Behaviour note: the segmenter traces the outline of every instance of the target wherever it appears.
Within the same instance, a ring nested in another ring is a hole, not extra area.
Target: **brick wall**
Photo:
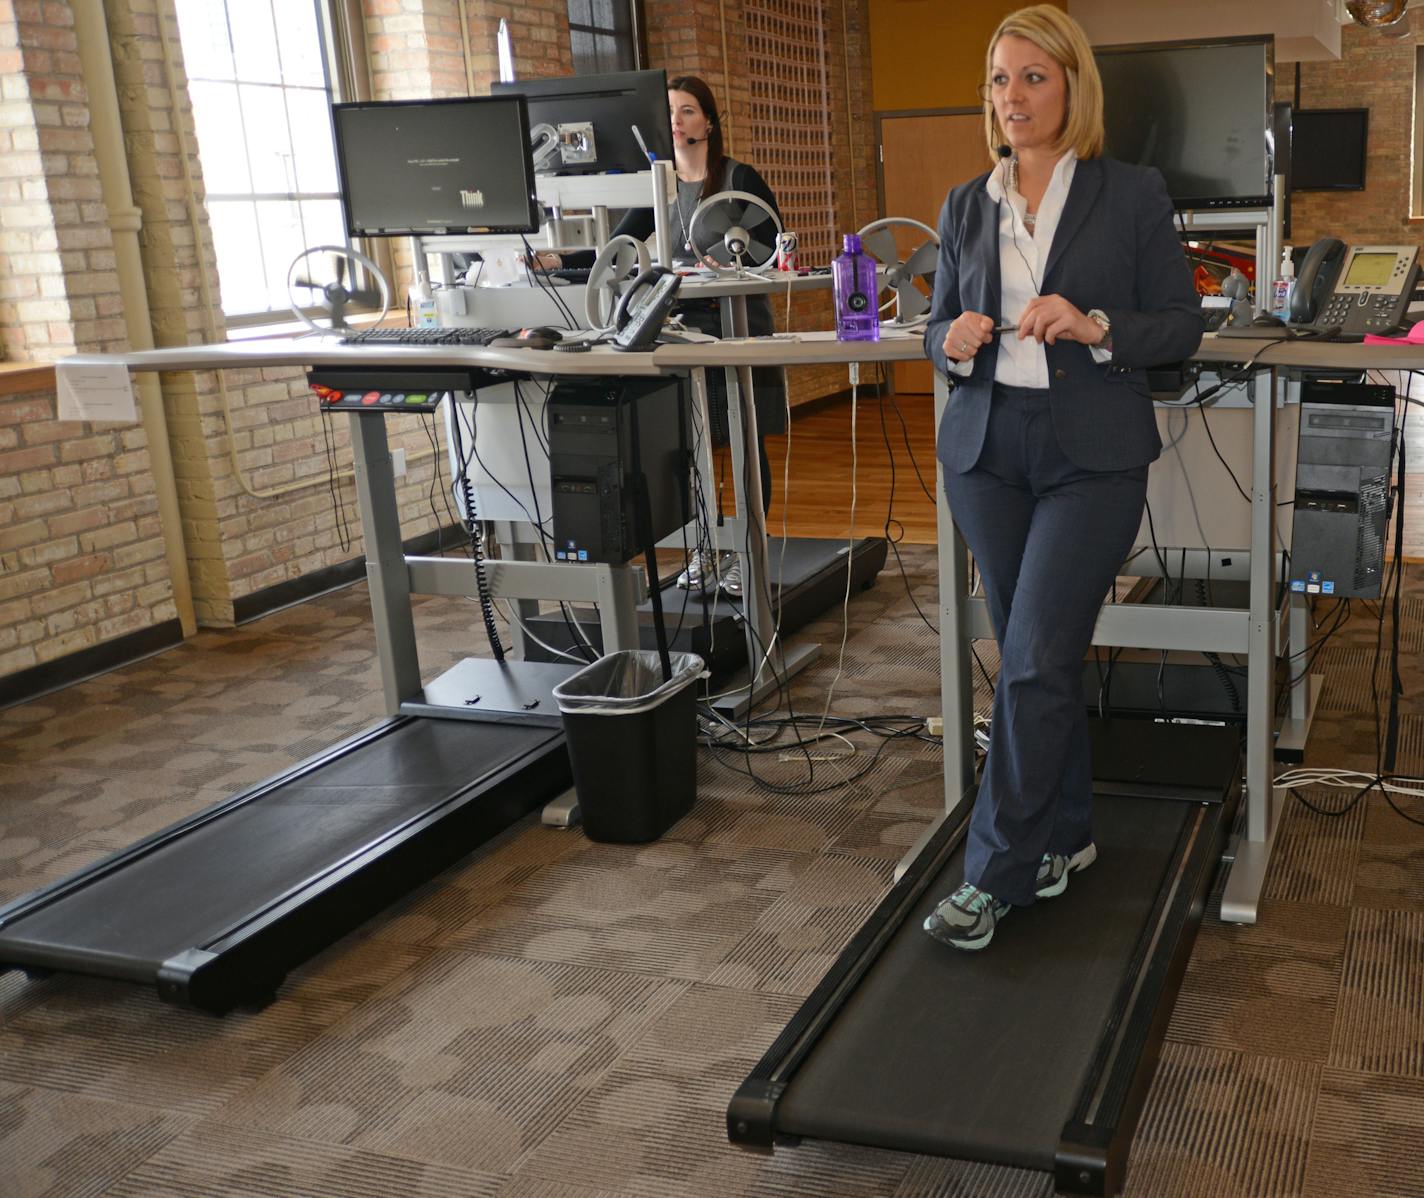
[[[0,677],[172,619],[175,615],[144,428],[59,422],[53,391],[0,397]],[[0,333],[9,357],[48,362],[76,351],[113,351],[127,348],[109,219],[95,163],[88,98],[77,49],[73,12],[67,0],[0,5],[0,83],[5,151],[0,157]]]
[[[1424,10],[1416,7],[1407,12],[1410,34],[1397,39],[1350,23],[1342,28],[1342,53],[1340,61],[1287,64],[1277,69],[1276,89],[1279,98],[1292,98],[1297,68],[1300,72],[1300,108],[1369,107],[1366,189],[1356,192],[1295,192],[1292,197],[1292,244],[1305,245],[1324,235],[1338,236],[1352,242],[1395,243],[1420,241],[1421,223],[1410,224],[1411,170],[1421,170],[1418,147],[1411,156],[1417,50],[1424,37]]]

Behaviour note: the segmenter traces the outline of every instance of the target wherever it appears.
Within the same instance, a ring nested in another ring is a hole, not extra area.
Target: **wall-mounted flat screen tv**
[[[1365,186],[1366,154],[1369,110],[1365,108],[1296,110],[1293,116],[1291,150],[1292,178],[1292,190],[1362,190]]]

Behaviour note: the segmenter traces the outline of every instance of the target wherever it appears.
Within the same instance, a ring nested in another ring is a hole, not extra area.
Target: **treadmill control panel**
[[[433,412],[450,393],[445,391],[428,392],[375,389],[346,391],[312,383],[311,390],[318,398],[322,409],[385,414],[397,411],[414,412]]]
[[[447,397],[473,391],[500,380],[504,375],[478,368],[446,369],[381,368],[377,367],[343,368],[314,367],[308,371],[308,385],[322,410],[354,412],[362,414],[390,415],[402,412],[434,412]]]

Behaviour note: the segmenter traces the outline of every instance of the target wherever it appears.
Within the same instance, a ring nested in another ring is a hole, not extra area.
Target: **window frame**
[[[354,52],[352,17],[360,18],[359,0],[310,0],[315,20],[328,135],[331,139],[333,164],[336,160],[334,126],[331,119],[331,104],[362,90],[356,83],[363,64]],[[338,178],[332,191],[307,191],[294,187],[288,191],[213,192],[204,184],[203,206],[211,227],[211,202],[247,201],[252,203],[279,200],[295,204],[315,200],[341,202],[341,195]],[[254,330],[290,323],[293,319],[291,306],[229,312],[222,307],[221,286],[222,263],[216,259],[216,243],[213,250],[219,277],[217,304],[230,335],[250,335]],[[283,81],[275,83],[240,79],[234,69],[234,79],[210,81],[271,86],[285,96],[290,89],[316,93],[316,86],[296,87]],[[286,0],[268,0],[275,28],[281,11],[290,11]],[[251,0],[223,0],[223,10],[230,28],[235,7]],[[210,82],[190,65],[185,54],[185,74],[189,82]],[[360,248],[346,231],[343,214],[341,242],[349,248]],[[388,274],[389,256],[387,252],[376,260]],[[308,316],[318,314],[324,309],[314,307],[305,309]],[[203,152],[200,137],[196,145],[200,166]],[[243,126],[244,152],[247,147],[247,129]],[[264,270],[274,264],[266,261],[264,252]]]
[[[643,9],[643,0],[613,0],[614,23],[611,27],[589,22],[576,21],[573,14],[574,0],[566,0],[565,11],[568,22],[570,52],[574,75],[589,73],[580,71],[578,57],[574,50],[574,33],[608,36],[625,45],[631,53],[631,66],[623,69],[640,70],[645,69],[647,60],[645,15]],[[590,6],[590,16],[592,0],[585,0]]]

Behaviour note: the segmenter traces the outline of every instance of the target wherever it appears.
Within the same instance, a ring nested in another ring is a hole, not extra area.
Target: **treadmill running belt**
[[[777,1109],[779,1133],[984,1160],[1051,1172],[1064,1127],[1122,984],[1124,962],[1130,959],[1186,825],[1204,811],[1200,804],[1098,796],[1094,805],[1099,861],[1071,877],[1066,895],[1005,915],[988,950],[958,952],[932,940],[920,929],[925,916],[962,880],[962,845],[953,855],[794,1076]]]
[[[332,750],[41,891],[0,908],[0,965],[53,968],[158,984],[163,997],[221,1010],[239,1001],[259,998],[290,967],[420,881],[428,878],[569,784],[567,757],[559,728],[400,717],[357,736]]]

